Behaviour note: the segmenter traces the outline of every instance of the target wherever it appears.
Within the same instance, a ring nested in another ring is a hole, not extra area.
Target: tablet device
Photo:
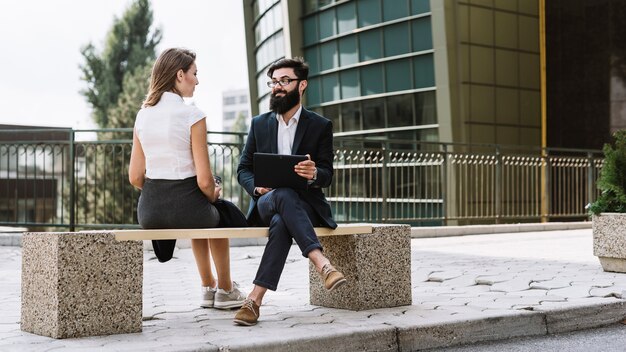
[[[309,159],[303,155],[289,155],[262,153],[256,152],[253,156],[253,168],[255,183],[255,187],[278,188],[307,189],[308,184],[307,179],[298,175],[294,170],[294,166],[299,162]]]

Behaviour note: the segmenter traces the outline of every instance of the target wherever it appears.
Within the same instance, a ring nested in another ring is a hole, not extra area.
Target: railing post
[[[442,169],[441,176],[442,174],[441,185],[441,195],[442,201],[441,208],[444,226],[448,226],[448,214],[447,210],[448,202],[447,196],[448,180],[448,148],[447,144],[443,144],[443,154]]]
[[[551,164],[549,155],[547,149],[542,149],[542,153],[541,151],[543,161],[542,166],[542,191],[541,195],[542,199],[541,214],[541,222],[548,222],[551,206]]]
[[[76,209],[75,194],[75,133],[74,129],[70,129],[69,148],[69,178],[70,196],[69,203],[70,201],[69,227],[69,231],[71,232],[75,231],[75,213]]]
[[[502,167],[502,157],[499,145],[496,145],[495,176],[495,208],[496,224],[500,224],[502,220],[502,173],[503,175]]]
[[[587,178],[588,179],[587,186],[587,190],[588,204],[589,204],[595,201],[595,185],[596,183],[594,170],[595,168],[593,156],[593,153],[589,152],[587,154],[588,161],[588,165]]]
[[[388,204],[387,200],[388,194],[388,181],[387,152],[387,148],[384,146],[382,146],[382,168],[381,172],[382,182],[382,222],[386,222],[388,217],[388,210],[387,208]]]

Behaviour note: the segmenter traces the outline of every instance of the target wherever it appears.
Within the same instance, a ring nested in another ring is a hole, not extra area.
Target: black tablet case
[[[253,167],[255,182],[255,187],[278,188],[307,189],[307,180],[295,173],[294,166],[298,163],[308,159],[303,155],[286,155],[266,153],[257,153],[253,154]]]

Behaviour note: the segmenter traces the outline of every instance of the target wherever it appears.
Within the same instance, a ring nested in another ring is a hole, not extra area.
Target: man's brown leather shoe
[[[344,284],[346,280],[343,274],[335,269],[329,262],[328,264],[324,265],[320,274],[324,282],[324,286],[326,290],[331,291],[340,286]]]
[[[256,325],[259,317],[259,313],[260,307],[252,299],[246,298],[243,304],[236,314],[234,320],[236,324],[248,326]]]

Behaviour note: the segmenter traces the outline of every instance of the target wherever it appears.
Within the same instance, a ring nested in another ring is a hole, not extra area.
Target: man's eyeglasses
[[[288,85],[293,81],[299,81],[299,79],[297,78],[292,78],[284,77],[286,78],[282,78],[279,80],[275,80],[269,81],[268,80],[267,85],[269,88],[273,88],[279,85],[283,87],[284,87]]]

